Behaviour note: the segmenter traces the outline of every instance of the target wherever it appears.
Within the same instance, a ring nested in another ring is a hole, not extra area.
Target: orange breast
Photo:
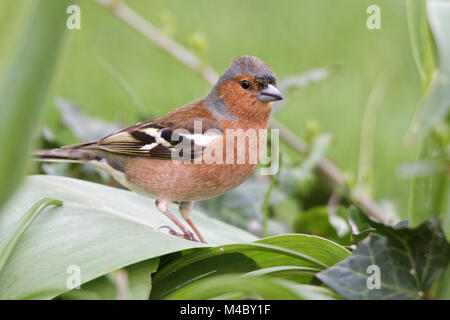
[[[192,201],[206,199],[217,196],[238,186],[244,181],[253,173],[257,166],[244,164],[240,165],[214,164],[210,165],[206,164],[188,164],[161,159],[152,159],[134,158],[127,164],[125,172],[129,181],[133,184],[149,193],[156,198],[171,201]]]

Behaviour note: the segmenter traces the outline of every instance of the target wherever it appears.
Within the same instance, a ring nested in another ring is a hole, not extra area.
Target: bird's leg
[[[182,232],[183,233],[178,233],[171,229],[170,227],[166,226],[169,230],[170,234],[172,234],[186,239],[189,240],[198,242],[198,241],[190,231],[168,210],[168,202],[160,200],[156,200],[155,203],[160,212],[161,212],[165,215],[173,222],[179,227]]]
[[[158,228],[158,232],[161,229],[167,229],[169,233],[169,234],[183,238],[186,238],[184,234],[176,231],[171,227],[167,225],[163,225],[165,226],[161,226]],[[197,241],[196,239],[195,241]]]
[[[191,211],[193,207],[193,202],[180,202],[179,208],[180,212],[185,220],[191,227],[194,232],[202,243],[207,243],[204,239],[203,237],[190,218]]]

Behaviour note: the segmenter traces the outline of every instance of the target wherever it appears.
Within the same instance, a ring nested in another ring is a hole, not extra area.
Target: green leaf
[[[350,257],[332,267],[325,270],[315,276],[344,297],[350,299],[416,299],[427,297],[427,291],[436,280],[440,278],[446,269],[450,259],[450,248],[440,227],[439,218],[434,218],[413,229],[402,226],[390,227],[370,220],[370,225],[376,229],[376,234],[372,234],[369,238],[359,243],[357,248]],[[371,266],[378,266],[380,273],[380,288],[369,289],[368,283],[372,281],[375,275],[372,270],[367,269]]]
[[[200,250],[195,252],[186,254],[173,260],[160,268],[154,277],[154,289],[152,293],[152,299],[158,299],[163,298],[174,291],[201,279],[228,273],[258,272],[256,270],[264,269],[268,272],[276,272],[269,268],[282,266],[297,271],[294,282],[308,283],[311,279],[315,272],[322,270],[346,258],[350,254],[347,250],[334,242],[315,236],[296,235],[283,235],[266,238],[250,243],[235,244]],[[281,278],[285,277],[279,274]]]
[[[284,265],[295,265],[300,266],[325,268],[333,265],[341,261],[349,256],[350,252],[342,246],[330,240],[317,236],[301,234],[285,234],[283,235],[275,236],[257,240],[256,243],[262,243],[281,247],[299,252],[306,256],[312,257],[316,261],[320,262],[320,264],[315,264],[306,260],[296,259],[287,255],[279,256],[268,255],[267,252],[248,252],[246,255],[256,261],[261,268]]]
[[[138,262],[174,252],[192,248],[207,247],[203,244],[189,241],[158,231],[159,226],[168,225],[177,228],[155,208],[153,200],[128,191],[74,179],[54,176],[30,176],[23,188],[7,205],[0,216],[0,235],[16,227],[18,213],[22,213],[39,199],[47,197],[59,198],[64,202],[64,206],[54,209],[48,214],[39,216],[20,239],[0,274],[0,299],[23,299],[27,298],[44,299],[52,298],[69,290],[65,284],[68,278],[67,267],[74,265],[80,267],[82,284],[118,269]],[[194,212],[192,218],[210,244],[221,244],[252,241],[255,237],[244,231]],[[180,218],[178,211],[171,207],[172,212]]]
[[[78,289],[74,289],[61,295],[62,299],[92,299],[101,300],[99,299],[111,300],[120,298],[122,299],[145,300],[149,298],[152,287],[151,280],[151,274],[155,272],[159,264],[159,258],[154,258],[128,266],[120,270],[122,271],[119,277],[117,271],[93,280],[84,284]],[[117,278],[121,277],[125,282],[127,291],[122,294],[118,291],[122,290],[117,282],[121,280]]]
[[[409,217],[412,226],[416,226],[424,221],[437,216],[441,216],[443,227],[448,239],[450,239],[450,207],[448,203],[450,188],[449,180],[443,172],[438,171],[424,176],[415,176],[412,181],[411,185],[411,189],[409,209]],[[422,144],[418,158],[421,159],[433,158],[437,154],[436,150],[437,146],[433,142],[431,138],[427,137]]]
[[[2,81],[0,89],[0,99],[2,106],[0,110],[0,148],[1,152],[0,165],[0,208],[11,195],[21,180],[26,166],[32,135],[35,131],[49,86],[63,45],[63,37],[67,29],[65,23],[67,17],[66,8],[74,2],[68,0],[52,1],[40,0],[34,2],[34,6],[25,29],[19,43],[12,62]]]
[[[254,261],[243,254],[238,252],[235,252],[226,254],[214,256],[191,263],[175,271],[164,277],[159,277],[159,272],[154,276],[153,287],[151,295],[151,299],[162,299],[179,289],[191,283],[207,277],[233,273],[244,273],[258,268],[258,265]],[[187,255],[176,259],[182,261],[186,258],[188,260],[191,258]],[[161,271],[164,275],[164,269],[167,270],[164,266]]]
[[[159,258],[156,258],[148,260],[126,267],[126,271],[128,275],[129,293],[129,298],[136,300],[146,300],[149,298],[151,290],[151,276],[157,269],[159,265]]]
[[[17,243],[19,239],[22,235],[36,218],[43,210],[49,206],[61,206],[62,202],[54,199],[44,198],[35,203],[21,218],[17,223],[15,228],[6,233],[5,238],[0,238],[0,273]]]
[[[215,247],[196,252],[171,262],[161,268],[155,276],[155,281],[159,281],[173,273],[193,263],[219,255],[228,254],[236,252],[242,253],[256,262],[261,268],[280,265],[301,265],[321,268],[325,268],[346,258],[350,254],[346,249],[331,241],[319,237],[306,235],[281,235],[258,240],[253,243],[233,244]]]
[[[444,123],[450,106],[450,41],[448,36],[450,32],[450,2],[439,0],[422,1],[408,0],[408,19],[410,27],[410,34],[417,64],[421,72],[425,94],[407,137],[410,141],[421,135],[425,135],[439,123]],[[412,225],[416,226],[428,219],[440,215],[442,219],[444,230],[450,240],[450,206],[448,199],[450,188],[448,179],[443,172],[434,172],[427,175],[417,175],[412,179],[409,212],[409,216]],[[422,142],[418,157],[418,162],[429,161],[445,168],[447,164],[446,159],[439,159],[441,153],[445,156],[445,146],[441,145],[434,135],[430,134]],[[430,27],[433,34],[436,47],[430,35]],[[438,71],[434,72],[435,67],[438,63]],[[425,19],[428,15],[428,23]]]
[[[198,281],[188,285],[168,296],[167,299],[174,300],[190,299],[191,300],[210,299],[224,294],[231,293],[242,292],[244,298],[260,298],[274,300],[312,299],[332,299],[335,295],[325,288],[307,285],[301,285],[285,280],[275,279],[268,277],[253,277],[243,276],[236,274],[230,274],[212,277]]]
[[[447,181],[446,188],[446,194],[444,194],[443,199],[444,204],[442,210],[442,219],[443,229],[446,235],[447,241],[450,241],[450,185],[449,181]]]
[[[305,276],[309,279],[317,273],[321,271],[321,269],[308,267],[296,266],[277,266],[271,267],[263,268],[252,271],[245,274],[245,276],[258,276],[267,275],[273,277],[280,278],[300,283],[304,283],[303,280]]]
[[[446,300],[450,300],[450,266],[448,266],[446,271],[441,281],[437,298],[439,299]]]
[[[436,69],[435,50],[433,39],[427,19],[426,4],[426,0],[406,0],[407,8],[407,13],[409,32],[413,55],[421,76],[423,85],[423,91],[425,92],[429,85]]]
[[[200,251],[187,255],[168,264],[157,273],[155,277],[155,281],[159,281],[181,269],[199,261],[211,258],[219,255],[237,253],[244,253],[251,258],[256,258],[258,262],[264,257],[273,258],[269,261],[265,260],[265,263],[273,263],[272,260],[279,261],[281,256],[282,256],[292,259],[297,263],[303,263],[321,268],[326,268],[327,266],[320,261],[302,252],[278,246],[262,243],[244,243],[242,244],[233,244],[221,246]]]
[[[417,138],[420,135],[425,135],[440,119],[444,119],[448,112],[450,105],[450,36],[450,2],[443,0],[428,0],[426,4],[428,19],[434,38],[437,47],[439,59],[438,71],[434,74],[428,89],[419,109],[412,124],[408,137],[410,141]]]

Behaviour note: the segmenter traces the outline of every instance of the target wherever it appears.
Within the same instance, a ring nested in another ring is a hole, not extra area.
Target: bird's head
[[[271,102],[283,99],[283,96],[276,87],[276,79],[273,72],[263,61],[256,57],[252,56],[242,56],[235,59],[230,66],[220,78],[210,94],[206,99],[206,103],[208,108],[217,110],[221,109],[225,115],[238,117],[242,116],[251,117],[257,115],[265,116],[270,114],[270,110]]]

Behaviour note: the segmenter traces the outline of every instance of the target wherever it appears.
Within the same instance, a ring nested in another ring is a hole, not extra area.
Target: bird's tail
[[[82,162],[96,160],[100,160],[98,152],[94,149],[85,148],[93,144],[92,142],[79,144],[66,146],[56,149],[38,150],[33,153],[32,156],[34,160],[45,162]]]

